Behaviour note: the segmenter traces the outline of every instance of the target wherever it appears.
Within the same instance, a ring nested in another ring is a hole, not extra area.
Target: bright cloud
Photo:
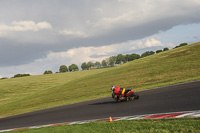
[[[29,21],[14,21],[10,24],[12,25],[0,24],[0,35],[5,35],[10,32],[17,32],[28,31],[32,31],[36,32],[40,30],[48,29],[48,30],[52,29],[52,27],[50,23],[44,22],[39,22],[37,23],[33,21],[27,20]]]
[[[163,43],[160,41],[156,39],[154,38],[156,37],[148,37],[150,38],[146,38],[139,40],[135,41],[131,40],[123,43],[117,44],[112,45],[112,47],[116,47],[116,52],[117,50],[119,54],[120,52],[123,53],[125,51],[130,51],[135,50],[133,51],[146,48],[157,47],[167,47],[171,48],[175,47],[175,45],[171,43]]]
[[[144,46],[149,47],[159,46],[163,46],[164,44],[163,45],[160,41],[153,38],[151,38],[147,40],[146,41]]]
[[[72,36],[77,37],[87,37],[89,36],[85,33],[80,31],[74,31],[66,30],[63,30],[59,31],[60,34],[68,36],[71,36],[74,37]]]

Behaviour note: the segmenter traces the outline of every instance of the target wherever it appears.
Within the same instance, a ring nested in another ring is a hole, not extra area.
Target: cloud
[[[120,10],[121,11],[114,15],[106,15],[106,14],[100,18],[96,21],[86,21],[94,27],[101,27],[107,29],[111,29],[116,28],[120,26],[127,27],[133,27],[144,24],[148,24],[149,22],[156,21],[154,22],[164,19],[168,18],[169,20],[172,18],[177,17],[191,17],[196,14],[199,10],[200,2],[197,0],[178,0],[174,1],[162,0],[163,1],[156,0],[142,1],[122,0],[118,0],[120,1],[118,2],[122,4],[122,6],[118,5],[113,7],[111,12],[117,11],[115,10]],[[101,9],[101,12],[105,12],[105,13],[109,10],[107,9],[98,8],[96,9]],[[169,13],[172,12],[174,13]]]
[[[79,37],[83,37],[84,38],[89,36],[85,33],[80,31],[74,31],[66,30],[62,30],[60,31],[59,32],[59,33],[66,36]]]
[[[40,65],[42,66],[49,61],[53,64],[57,62],[52,55],[57,56],[64,61],[70,59],[70,55],[79,60],[78,58],[92,60],[113,54],[114,55],[121,53],[132,52],[129,50],[136,50],[147,47],[149,48],[154,47],[173,46],[173,44],[177,44],[183,41],[190,42],[198,40],[198,38],[193,38],[199,35],[199,28],[200,19],[199,15],[200,9],[200,0],[114,0],[101,0],[97,1],[91,0],[78,0],[70,1],[56,0],[29,1],[25,0],[15,1],[5,1],[0,1],[0,48],[0,67],[5,66],[10,67],[29,64],[34,62],[33,67],[40,62],[36,62],[36,60],[41,59]],[[168,37],[162,37],[162,41],[153,35],[167,32],[170,28],[172,31],[167,33]],[[188,30],[184,29],[186,24],[188,28],[194,27],[188,34]],[[172,28],[180,25],[183,25],[178,29],[174,29]],[[83,56],[76,56],[78,50]],[[83,51],[86,51],[91,54],[90,56],[86,55]],[[94,55],[90,50],[97,51]],[[44,68],[37,67],[37,71]],[[101,49],[101,52],[96,50],[96,48]],[[191,25],[195,23],[198,25]]]
[[[117,0],[120,2],[132,2],[132,0]]]
[[[37,23],[33,21],[28,20],[26,21],[14,21],[10,24],[12,25],[0,24],[0,36],[4,36],[11,32],[17,32],[32,31],[36,32],[40,30],[51,30],[52,28],[51,24],[46,22],[39,22]]]
[[[47,57],[39,58],[30,63],[25,64],[21,65],[14,66],[0,67],[1,72],[0,77],[4,77],[2,76],[4,75],[8,77],[11,77],[18,73],[28,73],[32,75],[34,75],[43,74],[45,70],[51,70],[54,72],[55,72],[59,71],[59,67],[62,65],[66,65],[68,66],[72,64],[76,64],[80,66],[83,62],[94,61],[101,61],[106,58],[107,58],[109,53],[112,52],[114,52],[112,48],[113,47],[106,46],[103,46],[99,47],[87,47],[73,48],[66,51],[60,52],[54,52],[50,51],[46,56]],[[91,56],[95,55],[96,54],[101,55],[101,57],[97,57],[97,58]],[[9,74],[5,74],[8,73],[9,71]]]
[[[155,47],[153,48],[160,47],[167,47],[171,48],[175,47],[175,45],[171,43],[163,43],[157,39],[156,38],[158,37],[156,37],[152,36],[154,37],[149,37],[138,40],[137,41],[133,40],[129,40],[129,41],[117,44],[110,45],[114,50],[115,48],[114,52],[115,51],[114,53],[116,54],[123,53],[130,53],[132,51],[138,51],[136,50],[140,51],[142,49],[150,48]],[[142,53],[138,53],[137,52],[135,53],[140,54]]]
[[[151,38],[147,40],[146,41],[144,46],[149,47],[159,46],[163,46],[163,45],[160,41],[153,38]]]

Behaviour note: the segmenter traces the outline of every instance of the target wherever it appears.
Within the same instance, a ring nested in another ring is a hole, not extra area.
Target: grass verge
[[[66,132],[75,133],[79,132],[84,133],[123,133],[121,132],[128,133],[173,133],[200,133],[200,118],[180,118],[178,119],[153,119],[133,120],[124,120],[109,122],[103,122],[105,121],[81,124],[67,125],[59,125],[51,127],[46,127],[35,129],[22,129],[17,131],[11,132],[14,133],[40,133],[38,132],[45,133],[57,133]]]

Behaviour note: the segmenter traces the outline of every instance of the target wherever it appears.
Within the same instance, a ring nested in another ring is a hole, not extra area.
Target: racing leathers
[[[126,98],[126,97],[130,97],[133,93],[133,90],[129,89],[121,88],[119,86],[115,87],[115,88],[112,92],[112,96],[114,99],[115,95],[120,95],[120,100],[122,100]],[[128,93],[129,92],[131,93]]]

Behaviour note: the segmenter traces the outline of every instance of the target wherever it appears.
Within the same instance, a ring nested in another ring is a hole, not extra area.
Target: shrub
[[[30,76],[30,74],[18,74],[14,75],[14,78],[21,77]]]
[[[156,53],[158,53],[162,52],[162,50],[157,50]]]
[[[166,51],[170,49],[166,47],[166,48],[163,49],[163,51]]]
[[[54,73],[50,70],[47,70],[43,73],[46,74],[51,74]]]
[[[188,43],[181,43],[180,45],[175,47],[176,48],[188,45]]]

